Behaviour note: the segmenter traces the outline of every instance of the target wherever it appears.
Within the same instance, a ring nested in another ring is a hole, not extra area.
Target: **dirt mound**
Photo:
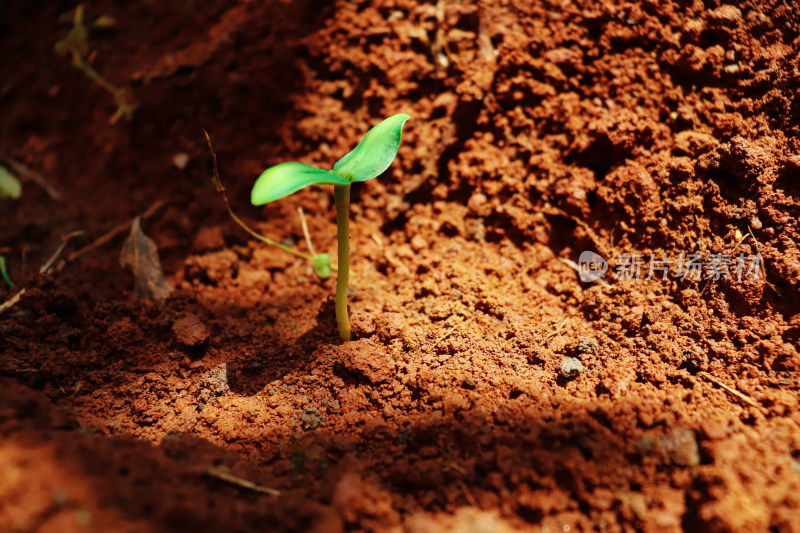
[[[75,25],[73,6],[11,3],[0,18],[8,66],[0,86],[1,163],[24,182],[20,200],[0,199],[5,218],[0,246],[14,287],[1,284],[0,361],[0,452],[6,474],[0,480],[0,529],[12,531],[414,531],[796,531],[800,522],[800,91],[800,11],[790,2],[451,1],[303,2],[94,2],[85,5],[86,63],[122,94],[92,80],[52,48]],[[292,159],[328,169],[383,117],[409,113],[398,159],[382,177],[352,188],[350,313],[355,341],[338,343],[332,300],[335,279],[318,280],[310,263],[251,239],[229,218],[210,180],[210,160],[202,128],[209,130],[233,209],[269,238],[306,251],[296,207],[304,208],[315,249],[337,256],[332,191],[315,187],[261,209],[249,206],[249,189],[265,166]],[[155,244],[170,293],[162,304],[146,300],[119,258],[132,218],[141,214],[141,229]],[[108,123],[121,103],[135,103],[131,119]]]

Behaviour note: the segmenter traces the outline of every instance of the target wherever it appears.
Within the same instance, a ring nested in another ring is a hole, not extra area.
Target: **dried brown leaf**
[[[153,240],[148,237],[141,231],[140,218],[136,217],[132,223],[130,235],[123,245],[120,260],[122,266],[131,270],[136,278],[136,290],[139,295],[152,300],[164,301],[173,289],[163,276],[158,255],[157,247]]]

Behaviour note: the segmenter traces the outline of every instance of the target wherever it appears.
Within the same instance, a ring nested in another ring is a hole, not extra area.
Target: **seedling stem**
[[[344,341],[349,341],[351,337],[348,308],[349,264],[349,219],[350,185],[334,185],[334,195],[337,218],[338,264],[337,281],[335,303],[335,311],[340,337]]]

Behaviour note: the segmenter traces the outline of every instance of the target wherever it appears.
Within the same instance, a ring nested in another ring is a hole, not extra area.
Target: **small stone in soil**
[[[376,344],[366,339],[356,341],[346,342],[339,347],[338,354],[338,359],[341,365],[348,371],[361,376],[371,383],[375,384],[387,381],[392,377],[394,365],[383,349]]]
[[[563,359],[559,367],[559,374],[566,379],[572,379],[578,376],[584,370],[584,366],[580,360],[576,358],[569,357]]]
[[[655,447],[655,438],[651,435],[646,435],[639,440],[636,445],[636,449],[639,454],[643,456],[650,455]]]
[[[465,223],[467,236],[469,239],[481,242],[485,240],[486,234],[486,229],[481,219],[467,219]]]
[[[311,408],[306,408],[304,412],[301,416],[301,420],[305,428],[311,430],[315,429],[322,423],[326,420],[325,416],[321,415],[318,410],[318,409],[314,407],[309,407]]]
[[[684,428],[678,428],[663,436],[657,439],[657,447],[662,456],[674,464],[680,466],[696,466],[700,463],[699,448],[694,434],[692,430]]]
[[[377,318],[375,322],[377,334],[380,340],[387,342],[395,338],[401,337],[405,326],[402,314],[390,312],[388,313],[384,313]]]
[[[428,248],[428,244],[426,240],[419,235],[414,235],[410,242],[411,247],[417,252],[421,251]]]
[[[189,347],[199,346],[206,342],[209,336],[208,331],[205,326],[195,314],[189,314],[179,319],[172,325],[172,331],[179,343]]]
[[[592,354],[596,352],[598,348],[598,342],[594,338],[586,336],[578,338],[577,353],[582,354]]]
[[[220,396],[230,392],[229,378],[232,373],[227,363],[223,363],[204,372],[201,378],[201,389],[206,389],[211,396]]]

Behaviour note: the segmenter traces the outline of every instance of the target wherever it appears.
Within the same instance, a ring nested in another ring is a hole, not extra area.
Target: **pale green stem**
[[[349,341],[351,337],[348,312],[349,255],[349,215],[350,185],[334,185],[334,194],[337,217],[338,257],[338,266],[335,305],[335,312],[341,341]]]

